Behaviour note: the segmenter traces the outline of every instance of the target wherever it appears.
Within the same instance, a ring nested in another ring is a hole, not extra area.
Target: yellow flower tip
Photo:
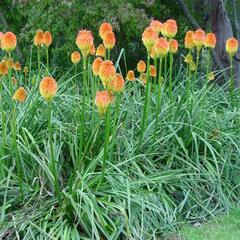
[[[210,48],[214,49],[216,45],[216,37],[214,33],[208,33],[206,36],[205,42],[204,45],[206,48]]]
[[[162,29],[162,25],[163,25],[160,21],[156,20],[152,20],[150,24],[150,27],[154,29],[157,33],[158,35],[160,33]]]
[[[185,43],[185,48],[190,49],[194,48],[195,46],[193,38],[194,34],[194,32],[192,31],[187,31],[186,35],[185,36],[184,45]]]
[[[144,31],[142,35],[142,39],[143,43],[146,48],[148,53],[150,54],[152,48],[154,44],[158,37],[158,35],[156,31],[151,27],[147,27]]]
[[[102,91],[97,91],[95,99],[95,103],[98,109],[99,115],[102,116],[105,114],[108,108],[112,101],[112,97],[113,98],[109,92],[110,91],[104,90]]]
[[[110,50],[113,49],[114,45],[115,47],[116,41],[115,34],[112,32],[109,32],[105,33],[105,34],[103,38],[103,43],[106,49]]]
[[[92,32],[90,31],[84,30],[80,30],[77,36],[76,40],[76,44],[80,50],[82,54],[83,58],[85,58],[89,55],[91,48],[94,43],[93,44],[93,39]]]
[[[156,77],[157,74],[156,69],[154,65],[150,65],[150,76],[152,77]]]
[[[99,29],[99,34],[102,39],[104,39],[105,34],[109,32],[113,32],[112,25],[110,23],[106,22],[102,23]]]
[[[81,55],[80,54],[78,51],[73,51],[75,52],[72,52],[71,56],[71,60],[73,64],[78,64],[79,63],[81,59]]]
[[[16,85],[17,83],[17,79],[14,77],[11,78],[13,85]]]
[[[125,82],[121,74],[117,73],[115,76],[115,78],[111,81],[109,82],[108,86],[108,90],[109,90],[115,93],[119,93],[123,91],[125,86]]]
[[[157,57],[162,58],[166,56],[169,51],[169,43],[166,38],[162,37],[160,38],[159,38],[155,41],[154,48],[153,46],[156,55]]]
[[[135,75],[133,70],[129,70],[126,77],[126,80],[130,81],[134,81],[135,79]]]
[[[137,71],[140,73],[142,73],[146,71],[146,65],[144,61],[142,60],[140,60],[137,65]]]
[[[57,88],[58,88],[57,84],[54,78],[47,76],[42,79],[39,86],[39,90],[42,97],[47,101],[51,101],[53,99],[57,92]]]
[[[146,73],[141,73],[139,78],[140,80],[140,82],[141,80],[143,84],[146,84],[147,80],[147,78]]]
[[[209,81],[213,81],[215,78],[214,72],[212,72],[208,73],[208,77],[207,75]]]
[[[8,74],[8,69],[7,65],[5,61],[1,61],[3,62],[0,62],[0,76],[4,75],[2,76],[4,76]]]
[[[194,32],[193,39],[194,45],[196,46],[197,50],[200,50],[204,45],[206,37],[205,31],[201,30],[203,29],[198,29]]]
[[[178,49],[178,45],[179,47],[177,40],[173,39],[172,38],[169,42],[169,46],[170,48],[169,49],[170,53],[174,53],[173,54],[177,53]]]
[[[47,47],[49,47],[52,43],[52,36],[50,32],[48,31],[46,31],[43,36],[43,44]]]
[[[94,56],[96,51],[95,45],[93,44],[90,49],[90,55]]]
[[[14,68],[14,62],[12,58],[7,58],[6,63],[8,69],[10,69]]]
[[[11,32],[8,32],[4,34],[1,39],[1,45],[2,49],[8,52],[9,52],[13,51],[16,47],[17,43],[17,39],[15,34]]]
[[[237,39],[233,37],[231,38],[229,38],[226,42],[226,50],[228,54],[232,57],[233,56],[237,53],[239,44]]]
[[[22,87],[21,87],[17,89],[12,98],[14,100],[20,102],[24,102],[26,99],[27,95],[27,91]]]
[[[191,64],[193,62],[193,58],[191,54],[189,53],[188,53],[184,60],[184,62],[188,63],[186,64]]]
[[[93,61],[92,65],[92,69],[94,76],[98,76],[99,74],[99,70],[101,65],[103,61],[102,58],[98,57]]]
[[[44,32],[40,29],[38,30],[37,31],[34,37],[34,45],[38,47],[41,47],[44,43],[43,38],[44,40]]]
[[[113,80],[115,78],[116,70],[114,66],[112,61],[106,60],[107,61],[103,61],[100,66],[99,71],[99,76],[101,80],[104,87],[105,89],[108,86],[109,82]]]
[[[150,56],[152,59],[156,59],[158,57],[154,48],[154,45],[151,49]]]
[[[172,19],[167,20],[165,23],[163,23],[162,27],[161,32],[164,37],[170,38],[174,38],[176,36],[178,29],[178,27],[176,21]]]
[[[21,66],[20,62],[16,62],[14,65],[14,70],[17,71],[21,71]]]
[[[23,70],[24,74],[27,75],[29,71],[28,67],[26,65]]]
[[[105,54],[106,50],[103,44],[100,44],[97,48],[96,52],[96,56],[103,57],[105,57]]]

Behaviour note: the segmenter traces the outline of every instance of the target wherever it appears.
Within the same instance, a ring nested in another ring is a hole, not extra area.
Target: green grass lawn
[[[180,235],[181,237],[174,239],[185,240],[239,240],[240,238],[240,211],[236,210],[225,216],[222,216],[208,222],[209,223],[204,223],[200,226],[198,227],[194,227],[189,225],[182,228]]]

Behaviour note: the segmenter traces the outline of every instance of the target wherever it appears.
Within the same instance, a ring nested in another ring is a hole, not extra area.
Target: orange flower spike
[[[107,109],[111,103],[112,99],[111,95],[110,94],[107,90],[103,90],[105,91],[97,91],[95,99],[95,103],[98,109],[99,115],[102,116],[106,113]]]
[[[143,43],[145,46],[147,50],[147,51],[149,55],[154,44],[158,37],[158,35],[154,29],[150,27],[147,27],[144,31],[142,35],[142,39]]]
[[[17,39],[15,34],[11,32],[9,32],[5,33],[2,37],[1,44],[2,49],[8,52],[9,52],[13,51],[16,47],[17,43]]]
[[[113,49],[114,45],[115,47],[116,41],[115,34],[112,32],[108,32],[104,35],[103,42],[103,43],[106,49],[110,50]]]
[[[157,57],[162,58],[164,58],[167,54],[169,51],[169,47],[170,49],[169,43],[166,38],[162,37],[160,38],[158,38],[155,43],[154,46],[154,50],[157,56]]]
[[[57,88],[58,88],[57,84],[54,78],[47,76],[42,79],[40,83],[39,88],[40,93],[45,100],[47,101],[51,101],[53,99],[57,92]]]
[[[140,60],[137,65],[137,71],[140,73],[142,73],[146,71],[146,65],[144,61],[142,60]]]
[[[205,31],[204,31],[201,29],[197,29],[194,33],[193,37],[193,41],[198,51],[199,50],[203,47],[203,46],[205,42],[206,36]]]
[[[172,19],[168,19],[170,20],[166,20],[168,21],[164,23],[162,27],[162,31],[161,31],[163,36],[170,38],[170,39],[175,37],[177,33],[178,29],[178,27],[176,21]]]
[[[99,29],[99,34],[102,39],[104,39],[105,34],[109,32],[113,32],[112,25],[110,23],[106,22],[102,23]]]
[[[21,66],[20,62],[16,62],[14,65],[14,70],[17,71],[21,71]]]
[[[44,42],[43,43],[44,35],[44,34],[42,30],[37,30],[36,35],[34,37],[34,45],[38,47],[41,47],[42,46]]]
[[[83,58],[86,58],[90,52],[91,48],[94,43],[93,44],[93,39],[92,32],[90,31],[84,30],[80,30],[78,34],[76,40],[76,44],[81,51]]]
[[[126,80],[130,81],[134,81],[135,79],[135,75],[133,70],[129,70],[131,71],[128,71],[126,78]]]
[[[204,44],[206,48],[210,48],[214,49],[216,45],[216,37],[214,33],[208,33],[206,36],[205,42]]]
[[[150,76],[152,77],[156,77],[157,75],[156,69],[154,65],[150,65]]]
[[[99,71],[99,76],[101,80],[104,87],[105,89],[108,86],[109,82],[113,80],[115,78],[116,70],[112,62],[113,61],[105,60],[107,61],[103,61],[100,66]]]
[[[178,49],[178,45],[179,47],[177,40],[173,39],[172,38],[169,42],[169,46],[170,48],[169,49],[170,53],[174,53],[173,54],[177,53]]]
[[[48,31],[46,31],[43,36],[43,42],[47,48],[48,47],[52,44],[52,36],[50,32]]]
[[[156,59],[157,57],[156,52],[153,46],[150,53],[150,57],[153,59]]]
[[[96,51],[95,45],[93,44],[90,49],[90,55],[94,56]]]
[[[23,102],[25,101],[27,97],[27,93],[25,89],[22,87],[21,87],[17,89],[12,98],[14,100],[15,100],[19,102]]]
[[[100,44],[97,48],[96,52],[96,56],[103,57],[105,57],[106,50],[103,44]]]
[[[8,70],[7,65],[5,61],[1,61],[3,62],[0,62],[0,76],[3,75],[7,75],[8,74]]]
[[[152,20],[150,24],[150,28],[151,27],[159,34],[161,31],[163,25],[160,21],[156,20]]]
[[[185,38],[184,45],[185,43],[185,48],[190,49],[194,48],[195,46],[193,38],[194,34],[194,32],[192,31],[187,31],[186,36],[185,34]]]
[[[115,78],[109,83],[108,88],[111,91],[115,93],[119,93],[123,91],[125,86],[125,82],[121,74],[117,73],[115,76]]]
[[[71,56],[71,60],[73,64],[78,64],[79,63],[81,59],[81,55],[80,54],[78,51],[73,51],[75,52],[72,52]]]
[[[98,76],[99,74],[99,70],[101,65],[103,61],[100,57],[98,57],[93,61],[92,65],[92,69],[94,76]]]
[[[229,38],[226,42],[226,50],[228,54],[232,57],[237,53],[239,44],[237,38],[236,40],[233,36],[232,38]]]

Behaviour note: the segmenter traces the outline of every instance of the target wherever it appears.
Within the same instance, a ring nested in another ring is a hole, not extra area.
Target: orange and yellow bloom
[[[141,73],[146,71],[146,65],[144,61],[142,60],[140,60],[137,65],[137,70],[140,74]]]
[[[204,31],[201,29],[197,29],[194,33],[193,37],[194,45],[196,46],[197,50],[200,50],[204,45],[206,37],[205,31]]]
[[[161,31],[163,36],[172,39],[170,38],[174,38],[176,36],[178,29],[176,21],[172,19],[167,20],[164,24],[163,23],[162,29]]]
[[[107,61],[103,61],[100,66],[99,71],[99,76],[101,80],[104,87],[105,89],[108,86],[109,82],[113,80],[115,78],[116,70],[112,62],[113,61],[105,60]]]
[[[13,51],[16,47],[17,43],[17,39],[15,34],[11,32],[9,32],[5,33],[2,37],[1,44],[2,49],[8,52],[9,52]]]
[[[58,88],[57,83],[53,77],[47,76],[42,79],[40,83],[39,88],[40,93],[45,100],[47,101],[51,101],[54,97],[56,95],[57,91]]]
[[[41,29],[39,31],[38,29],[34,37],[34,45],[38,47],[41,47],[42,46],[44,42],[43,43],[44,33]]]
[[[155,42],[154,46],[154,50],[156,54],[157,57],[160,58],[164,58],[167,54],[169,51],[169,43],[166,38],[162,37],[160,38],[158,38]]]
[[[150,27],[154,29],[158,34],[161,32],[163,24],[159,21],[157,20],[152,20],[150,24]]]
[[[157,75],[156,69],[154,65],[150,65],[150,76],[152,77],[156,77]]]
[[[178,45],[179,47],[177,40],[173,39],[172,38],[169,42],[169,52],[174,54],[177,53],[178,49]]]
[[[232,57],[233,56],[237,53],[239,44],[237,38],[236,40],[233,36],[232,38],[229,38],[226,42],[226,50],[228,54]]]
[[[99,34],[102,39],[104,39],[105,34],[111,32],[113,32],[112,25],[110,23],[106,22],[102,23],[99,29]]]
[[[126,77],[126,80],[130,81],[134,81],[135,79],[135,75],[133,70],[129,70]]]
[[[154,44],[158,37],[158,35],[156,31],[151,27],[147,27],[144,31],[142,35],[142,39],[143,43],[147,50],[147,51],[149,55]]]
[[[22,87],[21,87],[17,89],[12,98],[12,99],[17,101],[20,102],[24,102],[26,100],[27,94],[26,90]]]
[[[103,43],[106,49],[110,50],[115,46],[116,42],[115,34],[112,32],[108,32],[104,35],[103,42]]]
[[[48,31],[46,31],[43,36],[43,44],[47,47],[49,47],[52,43],[52,36],[50,32]]]
[[[91,48],[94,43],[93,44],[93,39],[92,32],[90,31],[84,30],[80,30],[78,34],[76,40],[76,44],[80,50],[82,54],[83,58],[86,58],[90,52]]]
[[[96,56],[103,57],[105,57],[106,50],[103,44],[100,44],[97,48],[96,52]]]
[[[16,62],[14,65],[14,70],[16,71],[20,71],[21,70],[21,66],[20,62]]]
[[[208,33],[206,36],[205,42],[204,45],[206,48],[213,48],[211,49],[215,48],[216,44],[216,37],[214,33]]]
[[[115,77],[109,84],[108,89],[113,92],[115,93],[119,93],[123,91],[125,86],[125,82],[121,74],[117,73],[115,76]]]
[[[101,65],[103,61],[102,58],[98,57],[93,61],[92,65],[92,69],[94,76],[98,76],[99,74],[99,70]]]
[[[8,70],[7,65],[5,61],[1,61],[3,62],[0,62],[0,76],[3,75],[7,75],[8,74]]]
[[[71,60],[73,64],[78,64],[79,63],[81,59],[81,55],[80,54],[78,51],[73,51],[75,52],[72,52],[71,56]]]
[[[192,31],[187,31],[186,35],[185,36],[184,45],[185,43],[185,48],[190,49],[190,50],[194,48],[195,46],[194,39],[193,41],[194,32]]]
[[[99,115],[102,116],[105,114],[108,108],[112,101],[112,97],[110,93],[108,92],[110,91],[104,90],[103,91],[99,91],[96,93],[95,102],[96,105],[98,109]]]

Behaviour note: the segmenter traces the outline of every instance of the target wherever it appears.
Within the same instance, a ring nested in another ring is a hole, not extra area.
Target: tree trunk
[[[225,69],[227,69],[228,76],[230,76],[230,62],[228,54],[227,54],[225,46],[227,39],[233,36],[233,33],[231,23],[227,14],[225,8],[223,0],[209,0],[210,12],[210,18],[212,29],[212,30],[216,35],[217,40],[217,44],[215,50],[217,55]],[[240,87],[240,52],[238,52],[234,58],[233,65],[234,63],[234,82],[236,87]],[[219,68],[218,64],[214,64],[214,68]]]

